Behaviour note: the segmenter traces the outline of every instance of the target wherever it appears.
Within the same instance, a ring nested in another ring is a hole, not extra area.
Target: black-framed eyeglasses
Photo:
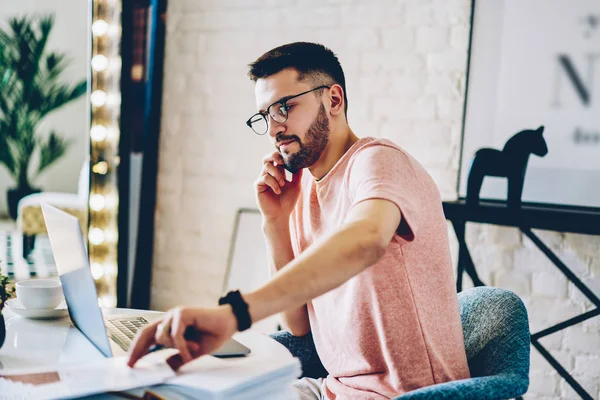
[[[330,86],[323,85],[295,95],[283,97],[270,105],[265,112],[259,112],[255,114],[246,121],[246,123],[257,135],[263,135],[267,133],[268,129],[268,115],[276,122],[281,124],[286,122],[288,118],[288,112],[291,107],[286,104],[290,100],[314,91],[326,88],[330,88]]]

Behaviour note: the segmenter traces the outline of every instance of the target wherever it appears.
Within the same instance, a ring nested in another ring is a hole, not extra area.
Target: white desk
[[[7,334],[5,342],[0,351],[0,372],[4,372],[31,367],[51,367],[75,363],[88,362],[105,357],[77,329],[71,326],[69,317],[55,320],[32,320],[23,318],[5,309],[3,313],[6,321]],[[240,342],[250,348],[252,352],[248,357],[261,354],[284,355],[289,354],[283,346],[269,337],[255,331],[249,330],[233,336]],[[124,309],[103,309],[104,315],[118,314],[133,314],[143,316],[150,320],[156,318],[159,314],[155,312]],[[174,393],[168,389],[155,387],[157,393],[163,395],[167,398],[176,400],[185,398],[178,393]],[[122,399],[123,397],[107,394],[89,397],[95,399]],[[143,395],[143,390],[129,392]]]

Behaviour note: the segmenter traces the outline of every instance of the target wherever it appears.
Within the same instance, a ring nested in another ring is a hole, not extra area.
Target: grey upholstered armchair
[[[398,397],[397,400],[428,400],[433,399],[480,400],[509,399],[523,395],[527,391],[529,384],[530,346],[530,335],[527,311],[521,299],[509,290],[485,286],[468,289],[458,294],[459,303],[467,356],[471,378],[431,386],[412,391]]]
[[[464,335],[466,352],[472,378],[434,385],[418,389],[399,396],[394,400],[430,400],[434,399],[481,400],[509,399],[523,395],[527,391],[529,384],[530,346],[530,336],[527,311],[521,299],[509,290],[485,286],[468,289],[458,294],[458,298]],[[317,378],[326,376],[327,372],[323,367],[317,355],[311,336],[295,337],[287,332],[277,332],[271,336],[287,347],[301,362],[304,376]]]

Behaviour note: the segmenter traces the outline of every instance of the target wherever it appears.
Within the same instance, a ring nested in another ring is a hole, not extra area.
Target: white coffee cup
[[[17,281],[16,288],[17,299],[19,300],[23,307],[30,309],[54,309],[59,305],[63,298],[63,292],[60,280],[54,279],[33,279],[29,280]]]

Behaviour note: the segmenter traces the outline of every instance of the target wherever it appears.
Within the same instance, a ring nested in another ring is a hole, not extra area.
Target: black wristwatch
[[[248,309],[248,305],[243,299],[239,290],[228,292],[225,296],[224,296],[219,299],[219,305],[229,304],[232,308],[234,314],[237,320],[238,330],[239,332],[246,330],[251,327],[252,323],[250,315]]]

